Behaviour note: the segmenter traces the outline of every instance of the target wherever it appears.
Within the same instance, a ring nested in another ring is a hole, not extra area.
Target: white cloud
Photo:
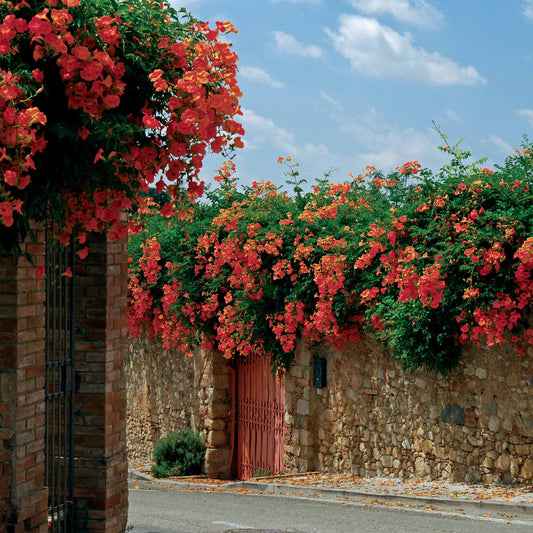
[[[437,133],[431,128],[421,131],[411,127],[403,129],[389,124],[381,120],[376,112],[372,110],[366,115],[345,123],[343,129],[354,135],[357,141],[369,149],[366,153],[362,153],[357,157],[366,165],[371,165],[383,171],[389,171],[411,160],[418,160],[422,166],[437,169],[449,161],[447,155],[435,149],[440,140]]]
[[[458,124],[464,124],[464,122],[459,115],[455,111],[448,109],[446,112],[446,116],[452,121]]]
[[[327,148],[321,143],[311,143],[299,144],[296,140],[294,134],[281,127],[277,126],[272,119],[264,117],[256,113],[252,110],[243,108],[243,114],[241,120],[246,131],[246,135],[244,139],[247,151],[262,148],[267,145],[272,147],[277,151],[277,155],[304,158],[310,157],[314,154],[321,153],[325,155],[329,154]]]
[[[321,98],[330,104],[337,109],[337,110],[342,111],[342,107],[339,101],[334,99],[325,92],[326,91],[320,90],[320,94]]]
[[[473,85],[487,82],[473,66],[461,67],[456,62],[437,53],[430,53],[421,48],[414,47],[411,33],[399,34],[389,27],[382,25],[375,19],[354,15],[341,15],[340,20],[340,28],[336,31],[325,29],[337,51],[349,60],[353,69],[364,75],[380,78],[404,79],[436,86],[462,85]]]
[[[352,5],[358,10],[368,15],[392,14],[398,21],[409,24],[416,25],[434,27],[438,26],[444,19],[443,14],[424,0],[351,0]]]
[[[517,110],[517,115],[525,117],[528,122],[532,125],[533,125],[533,110],[527,109],[523,109],[518,111]]]
[[[285,186],[284,169],[271,168],[271,164],[280,156],[284,157],[289,156],[300,163],[301,176],[307,180],[305,187],[310,188],[316,178],[322,178],[326,172],[333,171],[328,179],[334,183],[348,179],[348,173],[364,173],[366,165],[372,165],[381,170],[388,172],[408,161],[417,160],[425,167],[437,170],[449,161],[449,155],[436,150],[436,146],[442,143],[437,133],[429,126],[425,131],[410,127],[404,128],[392,125],[385,120],[374,110],[366,111],[362,114],[356,115],[345,112],[337,114],[335,119],[343,137],[349,139],[352,149],[348,151],[335,149],[335,144],[331,145],[329,136],[325,132],[322,138],[318,137],[315,142],[301,142],[293,132],[277,124],[273,119],[262,116],[251,109],[245,108],[241,120],[246,131],[245,148],[237,153],[235,160],[242,184],[263,177],[257,170],[257,160],[263,160],[265,167],[265,176],[279,185]],[[210,177],[209,169],[203,169],[203,175]]]
[[[489,142],[499,148],[500,150],[508,155],[513,153],[514,151],[513,147],[509,144],[500,138],[496,136],[491,134],[488,139]]]
[[[525,0],[523,9],[523,13],[526,18],[530,20],[533,20],[533,0]]]
[[[368,163],[381,169],[391,169],[401,165],[408,161],[417,160],[424,166],[432,166],[437,155],[435,139],[431,139],[428,131],[419,131],[414,128],[396,129],[391,129],[393,128],[374,134],[374,145],[377,150],[364,154],[363,158],[370,162]]]
[[[297,55],[304,57],[319,58],[323,55],[322,49],[315,45],[304,45],[301,43],[293,36],[284,32],[278,31],[274,31],[273,33],[276,44],[276,48],[278,52],[287,53]]]
[[[183,7],[189,10],[196,6],[202,2],[202,0],[170,0],[170,4],[174,9],[178,10]]]
[[[262,69],[258,67],[246,66],[240,66],[239,71],[244,78],[253,83],[259,83],[268,85],[274,88],[283,88],[286,86],[284,84],[274,79],[266,72]]]
[[[321,3],[321,0],[270,0],[274,3],[277,3],[285,1],[291,3],[302,3],[317,4]]]

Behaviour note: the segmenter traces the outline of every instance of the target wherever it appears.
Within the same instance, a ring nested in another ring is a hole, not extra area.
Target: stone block
[[[388,455],[385,455],[381,457],[381,462],[384,468],[392,468],[393,464],[393,459],[392,457]]]
[[[511,461],[509,470],[510,472],[513,476],[518,476],[520,472],[520,462],[518,458],[519,457],[511,457]]]
[[[515,450],[518,455],[525,455],[527,456],[531,454],[531,450],[532,446],[528,444],[516,444],[515,446]]]
[[[522,466],[522,467],[520,471],[520,477],[525,480],[529,481],[533,480],[533,459],[531,458],[527,458]]]
[[[457,404],[447,405],[442,409],[441,416],[442,421],[459,425],[463,425],[465,421],[465,413],[464,409]]]
[[[229,449],[213,448],[207,448],[204,467],[207,476],[214,478],[225,478],[229,477],[230,451]]]
[[[313,440],[312,436],[309,431],[303,429],[299,431],[300,436],[299,437],[299,441],[300,445],[305,446],[310,446],[313,444]]]
[[[212,430],[224,430],[226,427],[226,420],[222,419],[206,419],[205,422],[205,427]]]
[[[421,445],[421,450],[426,454],[432,454],[433,452],[433,445],[432,441],[428,440],[424,440]]]
[[[425,477],[429,472],[429,466],[424,459],[425,458],[420,457],[416,457],[415,462],[415,472],[417,476],[421,477]]]
[[[447,452],[445,448],[440,446],[435,446],[433,450],[434,455],[438,458],[441,459],[443,459],[447,457]]]
[[[496,415],[495,417],[494,415],[489,417],[488,425],[488,429],[491,431],[496,432],[499,430],[500,424],[500,420]]]
[[[486,369],[477,367],[479,368],[476,369],[476,376],[481,379],[486,379],[487,375]]]
[[[218,403],[213,403],[210,409],[210,416],[215,419],[224,419],[229,417],[231,408],[231,404],[227,402],[216,402]]]
[[[473,446],[466,441],[464,442],[463,442],[460,448],[462,450],[466,452],[472,452],[473,448],[474,450]]]
[[[228,432],[220,430],[211,430],[213,431],[208,431],[207,436],[207,444],[217,447],[223,446],[229,444],[229,436]]]
[[[517,387],[519,384],[520,378],[518,375],[514,374],[509,374],[506,378],[506,385],[510,387]]]
[[[497,468],[505,472],[509,472],[511,463],[511,458],[509,454],[505,453],[505,454],[500,455],[496,463]]]

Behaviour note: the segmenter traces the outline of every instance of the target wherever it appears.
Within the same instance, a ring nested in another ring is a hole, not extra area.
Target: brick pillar
[[[76,370],[77,392],[75,398],[75,425],[74,429],[76,457],[75,464],[75,531],[79,533],[91,532],[121,533],[126,529],[127,515],[126,396],[125,362],[127,333],[126,328],[127,293],[127,242],[109,242],[104,236],[93,235],[89,244],[90,255],[76,265],[77,298],[76,303]]]
[[[47,530],[47,491],[44,487],[45,458],[44,454],[45,412],[45,281],[36,279],[36,268],[44,264],[44,232],[37,232],[37,244],[26,244],[23,249],[35,258],[34,266],[23,258],[16,259],[7,255],[0,256],[0,532],[19,533],[28,531],[43,533]]]

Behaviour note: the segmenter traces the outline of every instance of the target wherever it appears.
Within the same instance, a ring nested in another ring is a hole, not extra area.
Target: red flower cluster
[[[199,196],[204,190],[198,174],[208,148],[215,152],[242,146],[243,127],[233,119],[240,113],[238,101],[241,95],[237,82],[237,57],[228,43],[218,40],[219,34],[236,31],[229,22],[218,23],[214,30],[206,24],[192,23],[189,29],[167,3],[117,4],[117,13],[104,12],[109,5],[92,0],[47,0],[36,7],[22,2],[4,1],[0,5],[0,225],[13,226],[15,216],[47,219],[47,208],[55,212],[65,239],[73,233],[107,229],[113,237],[124,235],[125,225],[121,212],[156,180],[159,192],[173,182],[168,188],[171,195],[179,196],[179,186],[185,180],[192,195]],[[54,164],[48,164],[50,156],[35,158],[36,154],[44,154],[52,141],[56,151],[64,139],[69,143],[78,159],[54,154]],[[80,169],[85,169],[85,175],[79,180]]]
[[[277,367],[289,365],[299,337],[315,343],[328,342],[339,348],[360,338],[362,324],[373,327],[376,333],[409,368],[424,365],[446,373],[457,361],[458,344],[471,341],[490,345],[510,341],[521,351],[524,342],[533,342],[533,329],[520,328],[527,315],[533,293],[533,240],[531,234],[531,201],[525,177],[516,188],[516,166],[533,165],[530,155],[520,161],[510,160],[500,174],[492,174],[483,169],[466,170],[460,178],[446,176],[438,182],[411,188],[401,202],[391,205],[393,183],[400,180],[401,170],[385,179],[371,167],[365,181],[359,177],[348,183],[316,186],[310,194],[290,198],[268,182],[255,183],[244,193],[237,192],[231,166],[223,168],[217,179],[221,186],[209,196],[213,205],[196,204],[187,208],[187,223],[172,218],[168,227],[173,240],[164,244],[181,243],[163,270],[146,259],[147,249],[153,250],[157,239],[168,239],[153,229],[132,243],[134,254],[139,242],[145,245],[130,274],[132,310],[130,331],[136,336],[142,326],[183,350],[190,350],[196,332],[206,333],[210,343],[228,358],[267,352]],[[163,298],[149,302],[153,307],[139,314],[140,291],[154,295],[154,275]],[[167,224],[167,220],[154,214],[149,224]],[[148,325],[144,320],[148,311],[154,315]],[[418,166],[408,163],[404,168],[418,171]]]

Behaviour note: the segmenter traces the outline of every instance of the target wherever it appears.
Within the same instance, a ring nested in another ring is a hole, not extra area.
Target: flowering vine
[[[130,239],[130,331],[135,335],[142,331],[161,336],[167,346],[176,345],[187,353],[203,334],[204,342],[221,350],[226,357],[243,357],[255,352],[270,354],[275,367],[284,368],[291,362],[298,337],[313,342],[329,342],[338,348],[358,340],[364,330],[371,330],[407,368],[425,367],[445,374],[457,364],[465,341],[490,345],[511,342],[519,355],[533,338],[529,316],[533,291],[533,199],[531,193],[533,163],[531,149],[527,144],[494,172],[465,162],[470,154],[449,148],[454,160],[435,175],[413,160],[386,177],[369,166],[366,174],[337,185],[322,180],[308,194],[299,189],[296,166],[289,166],[288,178],[298,188],[292,196],[263,180],[239,191],[230,162],[217,175],[218,187],[207,193],[208,203],[182,205],[179,216],[164,218],[156,208],[140,216],[146,227]]]
[[[215,28],[195,20],[182,9],[178,14],[166,1],[140,0],[44,0],[1,0],[0,10],[0,249],[17,251],[17,244],[30,228],[29,220],[43,221],[50,217],[57,221],[62,240],[68,240],[73,233],[83,245],[87,231],[108,231],[111,236],[122,237],[127,229],[120,213],[143,200],[138,196],[153,184],[159,192],[167,188],[171,197],[178,197],[185,186],[193,196],[200,196],[204,190],[199,174],[203,159],[208,150],[218,153],[241,146],[242,126],[234,119],[240,112],[238,100],[241,95],[236,79],[237,57],[228,43],[220,41],[218,35],[236,31],[229,22],[217,22]]]

